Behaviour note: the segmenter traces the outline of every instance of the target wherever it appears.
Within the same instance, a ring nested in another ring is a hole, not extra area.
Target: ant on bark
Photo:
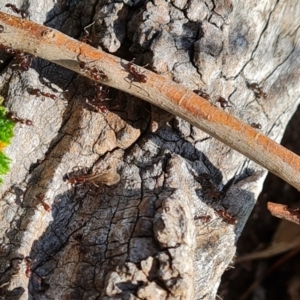
[[[38,200],[42,205],[45,210],[50,213],[51,211],[51,210],[50,206],[46,203],[44,199],[45,197],[45,195],[41,193],[37,195],[34,198]]]
[[[108,110],[106,106],[104,104],[103,106],[103,101],[109,100],[111,99],[107,98],[106,97],[108,93],[108,87],[104,88],[104,86],[98,83],[94,83],[95,94],[96,94],[94,98],[90,100],[88,99],[86,99],[86,103],[93,108],[95,112],[100,112],[104,114],[107,114]]]
[[[28,88],[27,91],[30,95],[35,95],[37,97],[43,96],[55,100],[57,99],[56,95],[49,93],[44,92],[37,88]]]
[[[7,118],[14,122],[18,122],[22,124],[29,125],[27,126],[32,126],[33,124],[33,122],[31,120],[19,118],[14,112],[7,112],[6,115]]]
[[[266,98],[267,96],[268,95],[264,92],[263,92],[261,87],[256,83],[251,83],[247,82],[247,87],[254,92],[255,96],[258,98]]]
[[[22,18],[26,18],[28,15],[28,11],[22,9],[18,9],[16,6],[16,5],[9,3],[8,3],[4,6],[10,8],[12,11],[16,13],[21,15]]]
[[[32,270],[31,267],[32,263],[32,259],[28,256],[26,257],[25,258],[26,267],[25,274],[27,278],[29,278],[31,274]]]
[[[216,210],[216,212],[223,220],[225,222],[229,224],[233,225],[237,224],[237,219],[233,216],[232,216],[228,211],[224,210],[219,209],[221,210]]]
[[[89,183],[90,184],[92,184],[97,187],[100,185],[112,186],[120,181],[120,175],[117,173],[113,171],[109,170],[103,172],[97,173],[86,174],[76,175],[74,171],[72,175],[67,174],[63,180],[69,182],[72,186],[76,186]]]

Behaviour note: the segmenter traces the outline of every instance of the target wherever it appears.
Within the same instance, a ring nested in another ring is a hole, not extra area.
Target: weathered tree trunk
[[[33,120],[33,126],[16,125],[14,140],[5,152],[12,160],[10,173],[6,176],[1,187],[0,260],[0,297],[8,299],[214,299],[222,275],[235,253],[235,244],[252,209],[266,174],[259,166],[188,123],[140,100],[117,91],[111,91],[102,112],[95,112],[85,101],[94,97],[94,85],[87,80],[48,62],[36,58],[30,71],[20,73],[9,65],[3,69],[0,79],[0,93],[5,99],[5,105],[21,117]],[[27,8],[31,20],[55,28],[76,38],[82,36],[82,28],[92,23],[90,39],[94,46],[128,59],[133,58],[141,65],[148,63],[151,68],[192,89],[202,90],[210,95],[210,101],[220,107],[219,97],[226,99],[229,105],[225,110],[249,123],[259,123],[262,131],[275,140],[280,141],[286,125],[297,106],[300,93],[298,81],[300,70],[298,34],[300,6],[298,1],[164,1],[71,1],[54,4],[50,1],[30,0]],[[74,169],[96,173],[110,169],[121,174],[120,183],[111,186],[87,184],[71,186],[63,182]],[[27,88],[35,88],[60,96],[58,100],[30,95]],[[47,212],[39,199],[38,194],[44,194],[44,200],[51,208],[51,213]],[[253,83],[258,83],[261,89],[253,89]],[[0,9],[6,12],[10,11],[1,4]],[[26,256],[32,259],[31,267]],[[232,217],[224,215],[227,210]]]

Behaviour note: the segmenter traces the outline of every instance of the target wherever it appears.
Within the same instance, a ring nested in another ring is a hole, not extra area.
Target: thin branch
[[[300,209],[298,208],[289,208],[285,205],[280,204],[271,202],[268,202],[267,204],[267,208],[273,216],[290,221],[299,225],[300,225]]]
[[[0,35],[0,43],[6,46],[29,53],[55,63],[97,81],[131,94],[162,108],[177,116],[182,118],[228,145],[267,169],[300,190],[300,158],[291,152],[236,118],[215,107],[207,101],[186,88],[178,84],[148,70],[138,67],[143,76],[133,83],[131,81],[130,66],[127,61],[103,52],[63,34],[53,29],[22,19],[0,12],[0,24],[5,28]],[[102,74],[99,79],[94,76],[90,70],[94,68]],[[91,68],[84,70],[79,66],[80,62],[84,62]]]

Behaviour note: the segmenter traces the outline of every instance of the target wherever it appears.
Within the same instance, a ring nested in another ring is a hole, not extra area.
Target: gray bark
[[[94,95],[94,85],[87,80],[48,62],[36,58],[31,69],[21,73],[12,68],[12,63],[2,70],[0,81],[0,93],[5,99],[5,105],[21,117],[33,120],[34,127],[16,124],[14,140],[5,153],[12,159],[11,168],[0,189],[0,297],[7,299],[214,299],[222,275],[235,253],[235,244],[259,194],[266,172],[257,165],[197,128],[142,101],[117,91],[110,91],[107,114],[92,111],[84,100]],[[148,63],[152,69],[192,89],[201,89],[210,95],[210,101],[219,107],[218,96],[224,97],[231,106],[225,110],[248,123],[260,123],[264,133],[279,142],[287,123],[299,103],[299,1],[163,1],[70,1],[58,2],[32,0],[22,7],[28,9],[31,20],[57,29],[79,39],[83,27],[93,22],[91,39],[94,45],[124,58],[134,57],[140,65]],[[76,186],[69,185],[62,179],[75,168],[95,173],[111,169],[120,173],[121,181],[112,186],[84,184]],[[32,96],[27,93],[28,86],[58,95],[59,99]],[[237,219],[237,224],[230,224],[218,214],[217,210],[226,210]],[[262,97],[247,87],[247,83],[258,83],[267,97]],[[44,200],[52,207],[49,214],[35,196],[45,194]],[[26,276],[26,256],[32,257],[31,274]],[[0,10],[8,12],[4,4],[0,4]]]

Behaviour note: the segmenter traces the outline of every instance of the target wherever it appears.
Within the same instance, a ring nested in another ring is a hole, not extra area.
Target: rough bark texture
[[[174,118],[140,100],[116,91],[111,91],[107,114],[91,111],[84,99],[93,97],[94,91],[92,83],[48,62],[35,59],[31,70],[21,73],[10,67],[13,63],[2,69],[0,80],[0,91],[8,108],[24,118],[31,119],[35,126],[16,125],[15,138],[6,153],[12,159],[11,170],[1,187],[0,216],[0,295],[6,299],[144,299],[214,299],[222,275],[235,253],[235,243],[252,209],[266,174],[260,167],[211,137],[178,118]],[[261,123],[262,131],[275,140],[280,140],[287,122],[297,107],[299,96],[299,3],[292,1],[254,1],[247,3],[240,1],[106,1],[72,1],[57,3],[31,0],[27,2],[30,19],[79,38],[83,27],[93,22],[91,39],[94,45],[125,58],[135,57],[141,65],[147,63],[155,70],[192,89],[204,89],[210,96],[210,100],[218,106],[217,97],[225,97],[231,106],[225,109],[248,123]],[[121,181],[113,187],[88,185],[70,186],[62,179],[75,168],[97,173],[107,169],[116,170],[121,176]],[[27,93],[28,86],[56,94],[61,99],[38,98]],[[247,83],[259,83],[267,97],[260,97],[247,87]],[[226,210],[237,219],[237,223],[224,221],[219,210]],[[35,196],[45,194],[44,200],[51,206],[51,213],[47,212]],[[25,258],[32,257],[31,274]],[[4,4],[0,4],[0,9],[7,12]]]

